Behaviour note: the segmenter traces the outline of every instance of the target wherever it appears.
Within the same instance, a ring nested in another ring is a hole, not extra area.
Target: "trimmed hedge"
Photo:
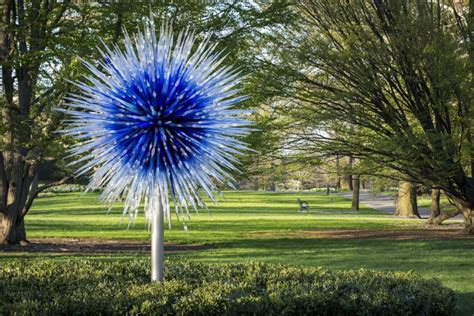
[[[0,315],[17,314],[21,315],[80,314],[180,314],[207,315],[276,314],[298,315],[311,314],[334,315],[449,315],[453,313],[455,302],[453,291],[444,287],[436,280],[425,280],[412,273],[385,273],[367,270],[345,271],[332,271],[324,269],[313,269],[258,263],[232,264],[204,264],[173,260],[166,261],[165,281],[162,285],[149,283],[149,260],[139,259],[128,261],[94,261],[79,259],[62,261],[38,260],[25,260],[10,262],[0,267]]]

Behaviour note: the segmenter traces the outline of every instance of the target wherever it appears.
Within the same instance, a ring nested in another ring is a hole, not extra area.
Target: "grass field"
[[[464,240],[441,239],[437,240],[417,239],[397,240],[385,238],[353,238],[349,235],[342,238],[332,238],[320,233],[330,230],[381,231],[396,230],[415,231],[423,228],[423,221],[396,219],[389,215],[365,208],[356,213],[350,210],[350,201],[334,195],[328,196],[315,194],[293,193],[225,192],[225,200],[220,199],[218,206],[209,205],[209,214],[205,211],[191,215],[191,220],[188,224],[188,231],[184,230],[182,224],[174,219],[170,230],[165,231],[165,241],[172,243],[198,243],[212,246],[206,250],[172,254],[191,260],[210,262],[227,262],[256,260],[268,262],[308,266],[319,266],[336,269],[349,269],[368,268],[380,270],[403,271],[412,270],[425,277],[436,277],[458,294],[459,314],[470,315],[474,314],[474,239]],[[127,229],[128,219],[124,218],[121,226],[121,208],[118,204],[107,214],[108,209],[98,201],[98,194],[61,193],[44,195],[37,199],[26,221],[28,238],[61,237],[146,240],[150,237],[141,213],[134,226]],[[16,258],[49,257],[60,259],[69,255],[65,254],[1,252],[0,262]],[[137,254],[103,255],[95,257],[101,260],[122,260],[145,253]],[[311,208],[308,213],[298,213],[297,196],[308,201]]]

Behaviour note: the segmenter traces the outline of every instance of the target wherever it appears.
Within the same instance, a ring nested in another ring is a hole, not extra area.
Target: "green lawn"
[[[175,243],[224,243],[246,239],[255,235],[269,233],[281,237],[290,232],[312,229],[383,229],[410,228],[413,221],[395,220],[390,216],[370,209],[363,209],[357,213],[351,211],[347,200],[341,197],[312,194],[289,194],[253,192],[226,192],[224,201],[221,197],[217,206],[208,202],[209,212],[201,209],[198,215],[191,211],[191,220],[188,224],[189,231],[183,230],[182,222],[177,221],[173,212],[172,229],[166,232],[167,241]],[[98,201],[98,194],[63,193],[53,195],[43,196],[36,200],[31,212],[27,217],[28,237],[83,237],[106,238],[149,239],[143,214],[139,216],[134,225],[127,229],[129,221],[127,216],[122,218],[122,209],[119,203],[107,214],[109,208]],[[297,197],[301,197],[310,204],[311,210],[307,213],[298,213]]]
[[[350,201],[340,197],[299,193],[225,192],[225,200],[220,199],[218,206],[209,205],[209,214],[205,211],[191,215],[187,233],[180,222],[173,220],[172,229],[165,232],[166,241],[176,243],[196,243],[212,245],[209,250],[175,254],[190,260],[210,262],[228,262],[254,260],[309,266],[319,266],[336,269],[347,269],[368,268],[380,270],[407,271],[412,270],[426,277],[438,277],[445,285],[457,291],[461,314],[471,315],[474,311],[474,240],[419,240],[339,239],[317,238],[312,236],[311,231],[348,229],[361,230],[407,230],[418,229],[423,224],[423,220],[403,220],[366,208],[357,213],[350,211]],[[27,231],[29,238],[52,237],[81,237],[147,240],[150,236],[141,213],[134,226],[127,229],[128,218],[124,218],[120,227],[121,210],[118,204],[107,214],[108,208],[99,203],[97,194],[61,193],[39,197],[27,218]],[[36,257],[51,256],[60,259],[68,255],[8,253],[1,253],[0,261],[21,257]],[[307,214],[298,213],[297,196],[309,202],[311,209]],[[136,254],[99,257],[100,260],[123,260]]]

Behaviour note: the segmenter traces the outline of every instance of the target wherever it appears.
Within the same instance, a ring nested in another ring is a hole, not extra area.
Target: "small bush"
[[[251,314],[306,315],[311,314],[336,315],[452,315],[455,304],[453,291],[444,287],[436,280],[425,280],[412,273],[385,273],[367,270],[347,271],[333,271],[322,269],[311,269],[259,263],[231,264],[203,264],[170,260],[166,262],[165,282],[158,284],[149,283],[149,260],[139,259],[128,261],[93,261],[80,259],[63,261],[40,260],[34,261],[20,260],[0,266],[0,315],[16,314],[20,315],[83,314],[153,314],[234,315]]]

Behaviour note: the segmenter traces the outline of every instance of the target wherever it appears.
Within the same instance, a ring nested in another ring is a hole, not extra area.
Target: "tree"
[[[0,30],[1,44],[0,50],[2,77],[2,95],[0,106],[0,120],[2,124],[0,135],[0,242],[17,242],[26,240],[24,218],[37,194],[48,186],[38,187],[37,172],[41,158],[49,154],[54,145],[47,146],[48,136],[57,125],[57,121],[50,113],[50,103],[62,98],[65,87],[64,78],[68,72],[74,73],[75,60],[65,55],[57,56],[65,66],[58,71],[44,68],[51,59],[51,48],[58,44],[56,39],[61,36],[54,33],[61,29],[63,20],[68,4],[56,5],[48,2],[42,3],[38,1],[26,4],[22,1],[6,1],[1,4]],[[53,72],[57,80],[50,79]],[[49,83],[49,88],[43,87]]]
[[[441,191],[440,189],[432,189],[431,192],[431,199],[432,197],[431,206],[431,213],[430,217],[428,221],[428,224],[433,224],[433,220],[439,216],[441,215],[440,203]]]
[[[192,26],[197,34],[208,34],[230,53],[227,60],[248,73],[252,70],[252,54],[259,45],[254,44],[265,37],[265,29],[280,25],[287,15],[287,4],[281,3],[259,5],[239,2],[213,3],[159,3],[135,5],[102,2],[80,5],[70,1],[33,1],[29,2],[9,0],[1,2],[0,31],[0,62],[2,77],[0,111],[0,243],[13,243],[26,242],[24,219],[38,193],[55,183],[38,186],[37,173],[46,158],[63,157],[65,148],[72,140],[59,137],[54,131],[61,127],[62,116],[52,110],[53,106],[61,106],[65,96],[75,89],[66,79],[73,80],[84,71],[77,56],[92,62],[97,59],[95,47],[100,45],[99,37],[107,43],[120,43],[122,29],[133,29],[152,13],[156,18],[169,21],[176,31]],[[259,99],[252,89],[247,89],[252,96]],[[58,181],[65,182],[67,178]]]
[[[341,181],[341,188],[344,189],[351,191],[353,191],[353,178],[352,169],[353,161],[354,159],[352,155],[349,155],[348,158],[348,163],[345,167],[344,175]]]
[[[397,179],[441,189],[464,216],[467,231],[472,232],[470,218],[474,205],[474,179],[468,174],[473,172],[472,113],[472,40],[466,37],[473,35],[465,30],[473,27],[473,18],[465,1],[391,0],[351,1],[347,2],[315,0],[308,2],[300,2],[298,6],[305,18],[290,44],[279,48],[280,58],[271,66],[293,70],[285,72],[294,79],[284,93],[300,105],[294,109],[307,121],[307,127],[300,138],[312,144],[315,151],[338,153],[349,152],[356,158],[368,160],[395,171]]]
[[[360,175],[356,173],[355,172],[352,176],[352,188],[353,186],[352,195],[352,210],[355,211],[359,211],[360,193]]]
[[[396,208],[394,214],[394,215],[404,217],[416,217],[420,218],[417,203],[417,190],[416,186],[412,183],[405,181],[400,181],[399,188],[397,196],[396,204]]]

